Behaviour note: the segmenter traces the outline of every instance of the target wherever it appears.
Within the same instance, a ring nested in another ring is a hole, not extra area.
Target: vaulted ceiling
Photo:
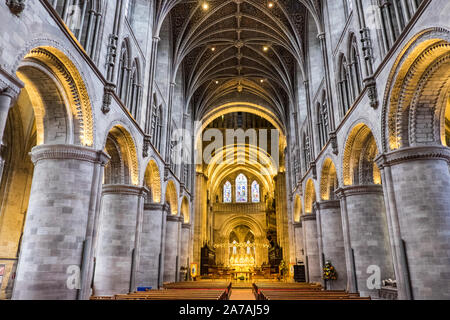
[[[164,12],[170,15],[173,37],[174,74],[182,69],[185,79],[186,103],[194,105],[196,114],[204,115],[212,107],[233,101],[262,102],[259,104],[268,106],[281,119],[285,119],[287,106],[295,101],[295,80],[297,71],[304,72],[304,39],[307,11],[318,21],[316,13],[320,11],[319,0],[199,0],[158,0],[159,19],[164,17]]]

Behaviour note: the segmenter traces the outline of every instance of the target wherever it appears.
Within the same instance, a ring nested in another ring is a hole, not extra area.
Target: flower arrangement
[[[330,261],[327,261],[323,269],[323,279],[326,280],[337,280],[338,275],[334,267],[331,263]]]

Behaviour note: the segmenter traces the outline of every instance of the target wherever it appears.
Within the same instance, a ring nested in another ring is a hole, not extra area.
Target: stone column
[[[321,270],[323,270],[323,262],[330,261],[337,271],[338,279],[327,284],[329,290],[345,290],[347,286],[347,272],[345,256],[344,241],[342,226],[340,203],[339,201],[324,201],[316,203],[317,225],[320,230],[319,243],[319,252],[321,259]]]
[[[11,88],[7,87],[6,89],[2,90],[0,90],[0,143],[3,143],[3,137],[4,131],[6,124],[10,108],[12,107],[12,102],[16,95],[16,94]]]
[[[28,210],[25,225],[16,279],[12,299],[17,300],[40,300],[44,299],[57,300],[76,300],[80,283],[81,268],[83,264],[83,255],[87,234],[88,221],[93,213],[91,209],[92,193],[96,192],[96,187],[93,181],[96,175],[95,168],[97,164],[102,163],[107,156],[102,152],[83,147],[70,145],[43,145],[32,148],[31,157],[35,165]]]
[[[181,232],[180,253],[180,268],[185,267],[187,272],[189,272],[189,252],[190,242],[191,226],[190,224],[182,223],[181,228]],[[180,281],[184,281],[185,279],[186,274],[184,273],[180,273]]]
[[[104,185],[102,195],[102,204],[98,246],[96,252],[96,266],[94,278],[94,283],[93,294],[99,296],[105,296],[128,293],[132,290],[133,266],[136,241],[136,236],[141,198],[146,189],[131,185]]]
[[[450,299],[450,275],[448,271],[450,234],[450,175],[449,171],[450,149],[445,147],[431,146],[406,148],[382,155],[376,160],[383,174],[388,192],[389,206],[389,216],[391,224],[391,237],[394,244],[395,260],[399,294],[400,299]]]
[[[355,284],[348,290],[353,291],[359,291],[362,296],[378,297],[378,290],[381,280],[394,277],[391,251],[390,246],[382,185],[362,185],[360,186],[351,186],[342,188],[337,191],[338,197],[345,198],[344,205],[346,211],[342,210],[342,219],[346,256],[347,270],[351,270],[353,274],[349,273],[347,277],[355,279]]]
[[[316,214],[316,213],[303,215],[301,219],[303,227],[305,249],[306,264],[307,270],[308,282],[312,283],[317,282],[321,282],[322,277],[322,273],[320,267],[320,261],[318,243]]]
[[[299,222],[294,224],[295,245],[295,251],[296,263],[300,261],[304,263],[304,254],[303,233],[303,227],[301,222]]]
[[[0,180],[3,174],[4,163],[3,156],[3,148],[4,150],[3,141],[3,137],[6,124],[10,108],[12,107],[12,102],[17,95],[18,94],[8,87],[5,89],[0,91]],[[1,84],[1,78],[0,81]]]
[[[178,281],[179,259],[179,254],[180,232],[182,221],[182,217],[175,215],[167,215],[166,227],[165,244],[164,269],[164,273],[163,282],[174,282]]]
[[[165,216],[163,210],[163,205],[155,203],[146,203],[144,206],[143,223],[140,247],[140,253],[139,266],[136,279],[136,287],[151,287],[154,289],[158,288],[159,282],[159,265],[161,257],[161,250],[163,219],[165,220]]]
[[[195,193],[194,204],[194,234],[193,257],[193,263],[197,263],[200,267],[201,257],[201,249],[207,239],[207,191],[207,177],[202,173],[196,171]]]

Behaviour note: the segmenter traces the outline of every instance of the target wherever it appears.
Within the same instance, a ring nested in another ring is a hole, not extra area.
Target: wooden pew
[[[296,285],[283,283],[261,284],[253,284],[253,291],[257,300],[294,300],[298,301],[303,300],[370,300],[370,298],[362,297],[358,294],[345,292],[340,290],[327,291],[318,285],[310,285],[306,284],[300,285]]]
[[[164,283],[164,290],[153,290],[141,292],[136,292],[128,294],[119,294],[112,297],[99,297],[93,296],[90,300],[229,300],[231,293],[232,283],[230,282],[194,281],[196,282]]]
[[[225,289],[168,289],[164,290],[157,290],[145,292],[137,292],[125,295],[115,295],[115,300],[227,300],[228,296]]]

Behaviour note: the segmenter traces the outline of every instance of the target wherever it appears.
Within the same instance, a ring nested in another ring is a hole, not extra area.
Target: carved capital
[[[151,137],[147,135],[144,137],[143,152],[143,158],[147,158],[149,155],[149,151],[148,153],[151,143]]]
[[[6,0],[6,4],[9,8],[10,10],[13,14],[18,15],[25,9],[25,0]]]
[[[370,104],[373,109],[377,109],[379,105],[378,97],[378,93],[375,79],[372,77],[370,77],[363,80],[367,89],[368,95],[370,102]]]
[[[338,198],[341,199],[356,195],[373,194],[381,194],[383,193],[383,189],[381,185],[358,185],[356,186],[349,186],[341,188],[340,188],[335,192]]]
[[[111,157],[102,151],[98,151],[93,149],[84,147],[72,145],[42,145],[34,147],[30,153],[31,159],[35,165],[38,161],[50,159],[52,160],[56,159],[65,160],[74,160],[85,161],[95,163],[99,163],[104,167],[109,161]]]
[[[301,226],[303,226],[301,221],[299,222],[295,222],[293,225],[294,229],[298,229],[303,227]]]
[[[315,213],[311,213],[311,214],[302,215],[301,218],[301,222],[304,223],[306,221],[316,221],[317,216],[316,215]]]
[[[105,84],[104,89],[104,93],[102,107],[102,111],[105,115],[106,114],[110,112],[110,107],[112,100],[113,93],[115,92],[116,86],[114,83],[109,83],[109,82]]]
[[[330,134],[329,135],[332,148],[332,150],[333,154],[338,155],[339,152],[338,147],[337,135],[336,132],[330,132]]]
[[[328,201],[325,201],[317,202],[314,204],[314,208],[319,211],[323,210],[332,209],[336,209],[340,208],[340,201],[336,200],[332,200]]]
[[[310,163],[310,166],[312,174],[314,180],[317,180],[317,166],[315,161],[314,161]]]
[[[168,222],[172,222],[181,223],[184,221],[183,218],[183,217],[177,215],[173,215],[169,214],[170,215],[167,215],[166,219]]]
[[[160,212],[162,213],[163,208],[163,204],[159,203],[145,203],[144,206],[144,210],[147,211]]]
[[[132,185],[104,185],[102,191],[103,194],[117,194],[124,195],[139,196],[143,196],[145,197],[149,191],[146,187],[140,187]]]
[[[422,146],[418,147],[412,147],[404,148],[388,153],[383,154],[376,158],[375,161],[380,169],[382,169],[387,166],[391,166],[397,164],[405,162],[421,160],[441,160],[446,161],[450,164],[450,148],[445,147],[441,146]]]
[[[182,225],[182,229],[185,229],[190,230],[192,227],[193,226],[189,223],[184,223],[183,221]]]

